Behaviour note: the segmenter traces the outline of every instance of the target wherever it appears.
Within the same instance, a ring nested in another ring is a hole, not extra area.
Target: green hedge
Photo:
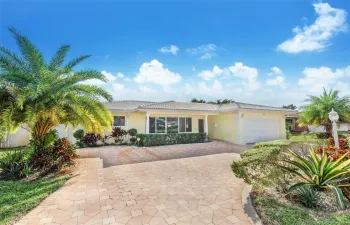
[[[136,137],[140,139],[139,146],[153,146],[170,145],[179,144],[198,143],[202,143],[207,141],[207,137],[206,133],[177,133],[175,134],[137,134]]]

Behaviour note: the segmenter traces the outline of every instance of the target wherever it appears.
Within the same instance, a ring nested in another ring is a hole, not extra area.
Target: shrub
[[[117,143],[122,141],[124,136],[125,136],[129,133],[127,131],[119,127],[114,127],[110,136],[115,138],[115,142]]]
[[[80,141],[81,140],[83,139],[85,133],[83,129],[78,129],[80,130],[76,130],[73,134],[74,138]]]
[[[31,167],[29,166],[28,157],[29,157],[27,152],[23,150],[16,150],[12,151],[9,151],[5,152],[3,157],[0,160],[0,171],[3,176],[9,178],[17,178],[26,177],[30,174],[31,170]]]
[[[57,158],[58,166],[59,171],[63,166],[64,165],[73,163],[73,158],[77,157],[77,155],[73,146],[70,141],[66,138],[61,138],[56,141],[52,147],[51,153],[56,160]]]
[[[346,139],[340,138],[338,139],[339,143],[339,148],[335,147],[335,143],[333,138],[330,138],[326,146],[323,145],[319,146],[316,152],[318,154],[322,154],[323,151],[325,151],[328,157],[330,157],[334,160],[336,160],[343,156],[343,155],[347,155],[345,158],[345,159],[350,158],[350,151],[349,147],[348,142]]]
[[[342,190],[338,187],[345,186],[349,186],[350,184],[344,183],[339,184],[340,181],[345,179],[346,177],[350,175],[350,169],[348,166],[350,163],[350,159],[345,161],[341,162],[346,155],[344,155],[334,162],[332,158],[328,157],[325,151],[323,151],[322,155],[319,157],[314,150],[310,149],[310,156],[306,157],[302,157],[290,150],[286,154],[290,158],[285,158],[280,162],[285,163],[280,166],[283,170],[299,177],[303,180],[303,182],[299,182],[289,187],[288,191],[291,191],[301,186],[305,185],[309,185],[316,188],[326,188],[331,190],[335,193],[337,202],[340,209],[344,209],[344,204]]]
[[[330,134],[329,133],[321,132],[316,132],[314,133],[317,139],[326,139],[330,138]]]
[[[82,142],[91,147],[96,146],[97,146],[97,141],[102,139],[102,137],[98,134],[90,133],[86,133],[82,139],[81,140]]]
[[[296,191],[299,198],[298,199],[299,202],[305,206],[311,208],[315,207],[319,204],[321,197],[319,192],[313,188],[307,185],[302,185],[304,186],[299,187]]]
[[[152,146],[169,145],[180,144],[197,143],[201,143],[206,142],[206,137],[207,137],[206,133],[178,133],[174,134],[137,134],[136,137],[141,139],[140,140],[138,144],[140,146]]]
[[[132,128],[128,130],[128,134],[133,137],[137,135],[137,129],[133,128]]]

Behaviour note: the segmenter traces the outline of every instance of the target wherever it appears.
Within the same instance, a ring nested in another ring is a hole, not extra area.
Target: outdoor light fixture
[[[337,112],[333,110],[333,107],[332,110],[329,114],[329,118],[332,123],[332,132],[335,145],[335,147],[339,148],[339,143],[338,139],[337,126],[336,122],[338,121],[339,117],[338,113]]]

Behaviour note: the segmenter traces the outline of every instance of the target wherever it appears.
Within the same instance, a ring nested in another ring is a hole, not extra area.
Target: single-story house
[[[137,129],[138,133],[153,134],[176,133],[189,133],[206,132],[210,138],[220,140],[226,141],[237,144],[245,144],[286,138],[285,120],[286,116],[297,111],[276,107],[235,102],[221,105],[217,104],[167,101],[163,102],[138,101],[126,100],[124,101],[117,101],[105,104],[112,113],[114,117],[114,122],[112,126],[117,126],[127,130],[133,128]],[[17,133],[8,135],[7,139],[0,147],[10,147],[23,146],[29,143],[29,134],[27,130],[21,128]],[[75,129],[71,126],[66,127],[61,125],[56,128],[60,137],[67,137],[71,142],[75,142],[73,135]]]
[[[218,104],[183,102],[168,101],[162,102],[134,101],[115,101],[117,102],[106,103],[106,105],[111,111],[114,117],[114,122],[113,126],[118,126],[127,129],[136,128],[139,133],[151,134],[205,132],[213,139],[226,141],[237,144],[253,143],[263,141],[267,141],[286,138],[285,118],[287,114],[295,113],[296,111],[277,107],[249,104],[236,102],[227,104]]]

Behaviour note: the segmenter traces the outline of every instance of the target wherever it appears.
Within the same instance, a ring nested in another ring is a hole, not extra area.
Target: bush
[[[132,137],[136,136],[137,134],[137,129],[133,128],[132,128],[128,130],[128,134]]]
[[[330,138],[328,133],[322,132],[316,132],[314,133],[317,139],[326,139]]]
[[[102,139],[102,137],[98,134],[90,133],[86,133],[82,139],[80,140],[88,146],[93,147],[93,146],[97,146],[97,141]]]
[[[128,134],[128,132],[127,131],[119,127],[114,127],[110,136],[111,137],[115,138],[115,143],[121,142],[124,139],[122,138]]]
[[[180,144],[197,143],[201,143],[206,142],[207,138],[207,137],[206,133],[178,133],[174,134],[137,134],[136,137],[141,139],[140,140],[138,144],[140,146],[154,146],[169,145]]]
[[[76,130],[73,134],[74,138],[80,141],[83,139],[85,133],[83,129],[78,129],[80,130]]]
[[[298,197],[298,201],[302,204],[307,207],[312,208],[316,207],[319,204],[321,197],[319,192],[313,188],[307,185],[303,185],[296,190]]]
[[[341,157],[345,154],[348,155],[344,158],[346,159],[350,158],[350,147],[348,143],[348,140],[341,138],[338,139],[339,143],[339,148],[335,147],[335,143],[333,138],[330,138],[327,144],[328,145],[320,145],[317,150],[317,154],[322,154],[323,151],[325,151],[328,157],[330,157],[334,160],[336,160]]]
[[[3,157],[0,160],[0,171],[3,176],[9,178],[19,178],[26,177],[30,174],[31,170],[30,166],[29,165],[28,155],[29,155],[26,151],[22,150],[15,150],[13,151],[9,151],[5,152]]]
[[[58,169],[60,170],[63,166],[68,164],[68,165],[73,163],[73,158],[77,157],[77,155],[73,146],[70,141],[66,138],[61,138],[56,141],[52,147],[52,150],[51,150],[53,157],[57,159],[58,165]]]

